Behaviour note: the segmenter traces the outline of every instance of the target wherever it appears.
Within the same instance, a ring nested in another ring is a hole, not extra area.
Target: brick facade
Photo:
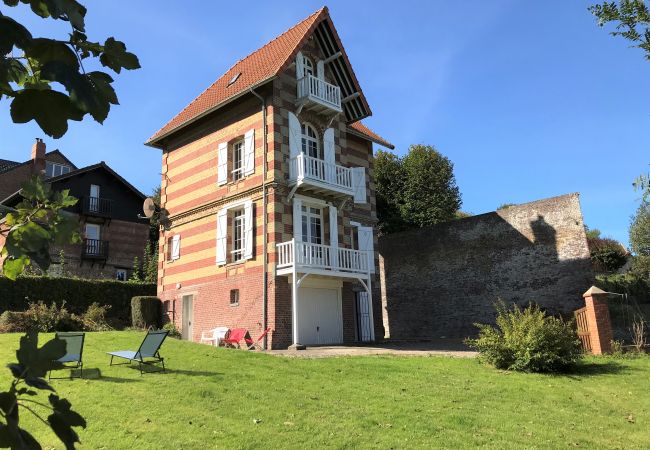
[[[267,323],[270,328],[269,348],[285,348],[292,343],[291,285],[288,277],[274,274],[277,261],[276,244],[293,239],[293,213],[288,176],[290,159],[288,117],[289,112],[297,114],[300,121],[309,121],[321,133],[328,127],[334,128],[336,163],[346,167],[365,167],[367,203],[355,204],[350,200],[337,212],[339,247],[352,248],[352,220],[370,227],[376,223],[376,205],[372,180],[373,152],[371,141],[350,133],[343,114],[333,118],[305,111],[297,112],[296,68],[291,64],[272,81],[255,90],[266,99],[267,139],[267,176],[263,179],[264,143],[263,117],[260,99],[247,94],[167,138],[163,143],[161,204],[169,211],[172,224],[170,230],[161,232],[160,245],[158,292],[160,298],[176,306],[172,319],[182,328],[182,299],[184,295],[193,295],[193,340],[198,340],[202,332],[218,326],[247,327],[254,336],[263,331],[263,221],[263,181],[267,187],[267,240],[268,244]],[[217,212],[230,204],[242,200],[252,201],[255,220],[253,257],[242,263],[216,265],[216,244]],[[255,169],[253,174],[221,186],[217,183],[218,145],[224,142],[233,142],[254,128],[255,135]],[[354,292],[361,289],[360,283],[347,280],[341,286],[343,337],[345,342],[357,341]],[[375,334],[383,337],[377,276],[373,277]],[[181,241],[180,259],[168,262],[168,239],[178,233]],[[301,50],[317,60],[325,58],[314,41],[307,39]],[[239,306],[230,306],[230,290],[239,289]],[[329,218],[324,215],[325,242],[329,242]],[[339,205],[341,201],[322,193],[318,198]],[[326,79],[332,78],[328,68]],[[311,276],[311,283],[319,279]]]
[[[474,323],[493,323],[495,318],[494,303],[499,299],[524,305],[534,301],[549,313],[569,316],[579,307],[582,292],[594,282],[578,194],[572,194],[509,207],[489,213],[449,222],[427,228],[398,233],[380,238],[379,246],[384,322],[391,339],[445,338],[463,338],[477,334]]]

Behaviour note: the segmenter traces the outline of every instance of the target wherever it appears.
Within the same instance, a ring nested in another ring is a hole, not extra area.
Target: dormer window
[[[45,173],[48,178],[60,176],[60,175],[69,173],[71,171],[71,167],[67,165],[55,163],[48,161],[46,161]]]
[[[307,156],[320,159],[320,149],[318,135],[315,129],[311,124],[307,123],[303,123],[301,127],[302,148],[302,152]]]

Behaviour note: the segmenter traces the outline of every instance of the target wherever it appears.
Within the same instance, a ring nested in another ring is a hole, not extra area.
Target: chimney
[[[32,173],[39,174],[45,170],[45,159],[46,145],[41,138],[36,138],[36,140],[32,147],[31,155],[32,165]]]

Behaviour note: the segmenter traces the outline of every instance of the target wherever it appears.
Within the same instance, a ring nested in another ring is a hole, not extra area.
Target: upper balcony
[[[107,199],[105,198],[88,196],[83,198],[82,207],[82,213],[85,215],[99,217],[110,218],[112,213],[112,200]]]
[[[370,252],[331,246],[298,241],[294,240],[276,244],[277,257],[277,275],[288,275],[294,273],[310,273],[351,278],[368,277],[370,272],[369,262],[372,260]]]
[[[331,84],[313,75],[308,74],[297,81],[297,103],[301,104],[302,108],[313,111],[317,113],[331,112],[335,112],[339,113],[343,111],[341,104],[341,91],[339,87]]]
[[[303,186],[313,193],[324,193],[347,196],[354,196],[354,191],[352,169],[335,164],[326,162],[321,159],[308,156],[302,153],[289,160],[289,184]]]

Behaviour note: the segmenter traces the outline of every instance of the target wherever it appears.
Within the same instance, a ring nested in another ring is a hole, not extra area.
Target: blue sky
[[[364,122],[396,145],[396,151],[403,154],[411,143],[430,143],[454,162],[457,181],[463,196],[463,209],[476,214],[491,211],[503,203],[518,203],[579,191],[586,224],[626,243],[629,222],[640,196],[632,190],[632,179],[649,168],[650,94],[650,64],[638,49],[598,28],[586,8],[593,2],[573,1],[480,0],[459,2],[439,1],[345,1],[326,3],[374,114]],[[214,1],[114,1],[108,2],[88,1],[87,29],[90,39],[118,38],[140,57],[142,69],[117,75],[115,85],[121,105],[113,108],[103,127],[89,119],[70,123],[70,130],[61,140],[45,139],[49,150],[59,148],[80,167],[103,160],[147,194],[160,182],[161,152],[141,144],[234,63],[322,6],[320,1]],[[8,101],[0,103],[0,159],[27,160],[34,137],[44,137],[36,124],[15,125],[9,120]],[[32,16],[27,9],[2,7],[2,12],[25,22],[35,34],[63,34],[66,28]]]

